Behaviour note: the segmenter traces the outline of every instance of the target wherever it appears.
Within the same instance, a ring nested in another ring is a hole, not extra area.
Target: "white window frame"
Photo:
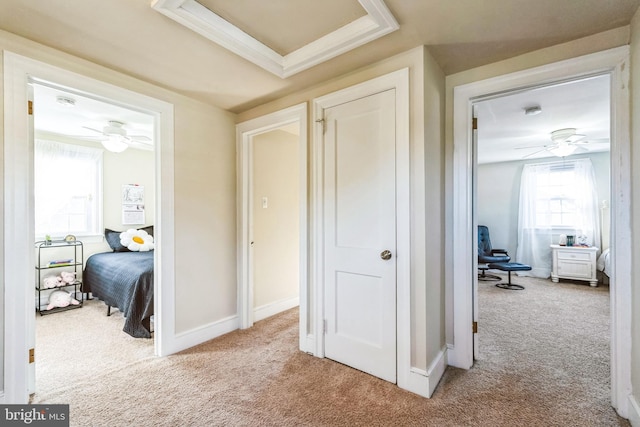
[[[548,224],[542,224],[538,221],[538,217],[536,214],[536,228],[550,228],[553,230],[568,230],[576,228],[574,224],[570,224],[556,223],[552,222]],[[544,201],[548,202],[555,200],[560,200],[561,202],[565,200],[577,200],[574,198],[566,197],[562,195],[555,195],[544,199],[539,197],[538,197],[536,202]],[[561,173],[570,171],[575,173],[575,169],[572,165],[568,165],[556,171],[552,171],[552,173]],[[568,214],[570,213],[574,215],[574,222],[575,224],[575,219],[579,213],[577,209],[571,211],[560,209],[560,215]],[[547,215],[552,215],[559,212],[551,212],[550,209],[547,209]],[[563,184],[561,186],[565,187],[565,179],[557,180]],[[538,183],[538,191],[541,187]],[[550,202],[547,207],[550,208]],[[547,187],[551,187],[549,184]],[[560,185],[556,186],[560,188]]]
[[[56,144],[71,149],[77,149],[79,153],[85,152],[88,156],[95,156],[95,182],[92,186],[94,193],[93,210],[95,218],[91,221],[92,225],[90,229],[80,230],[75,230],[71,229],[66,232],[56,232],[48,233],[43,230],[35,230],[35,234],[36,240],[43,240],[46,235],[50,235],[54,239],[60,239],[68,234],[72,234],[79,238],[81,238],[85,241],[102,241],[103,218],[104,214],[103,209],[103,168],[104,160],[103,155],[103,150],[96,148],[73,144],[63,143],[43,138],[36,138],[36,144],[34,148],[36,153],[38,149],[37,145],[37,141]],[[38,199],[36,190],[34,195],[37,211],[37,203]],[[34,176],[34,185],[37,186],[37,181]],[[37,173],[36,169],[33,174]]]

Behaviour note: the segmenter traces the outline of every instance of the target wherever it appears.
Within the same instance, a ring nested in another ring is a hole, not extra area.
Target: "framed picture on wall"
[[[122,225],[141,225],[145,224],[144,192],[144,187],[136,184],[126,184],[122,186]]]

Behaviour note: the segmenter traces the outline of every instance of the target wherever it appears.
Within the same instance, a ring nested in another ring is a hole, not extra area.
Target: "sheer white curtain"
[[[98,201],[101,170],[101,162],[103,150],[99,149],[44,140],[36,139],[34,153],[35,227],[36,237],[42,237],[46,234],[59,237],[69,233],[97,233],[98,215],[97,211]],[[79,212],[79,215],[69,215],[70,212]]]
[[[572,190],[576,194],[583,196],[576,198],[576,211],[581,214],[576,216],[575,230],[576,236],[584,236],[586,245],[601,247],[600,211],[599,206],[595,175],[590,159],[581,159],[575,161],[574,169],[575,177],[574,186]]]
[[[598,201],[594,171],[590,159],[579,159],[541,164],[528,164],[523,167],[520,192],[518,228],[518,243],[515,262],[531,265],[532,270],[528,272],[521,272],[517,274],[546,278],[550,276],[552,265],[550,244],[557,243],[559,234],[572,234],[576,236],[585,236],[585,243],[592,246],[600,244],[600,227]]]
[[[521,275],[528,275],[545,278],[550,277],[551,267],[551,256],[550,247],[553,233],[550,225],[538,224],[538,182],[550,178],[551,169],[549,164],[526,164],[523,168],[520,190],[518,228],[518,243],[516,255],[516,262],[530,265],[533,269],[528,272],[520,272]]]

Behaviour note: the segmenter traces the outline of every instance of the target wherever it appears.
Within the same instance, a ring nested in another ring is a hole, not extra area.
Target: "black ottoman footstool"
[[[491,269],[495,269],[508,272],[508,283],[500,283],[496,284],[497,287],[505,289],[514,290],[522,290],[525,288],[523,286],[516,284],[511,283],[511,271],[528,271],[532,269],[529,265],[518,263],[491,263],[487,265]]]

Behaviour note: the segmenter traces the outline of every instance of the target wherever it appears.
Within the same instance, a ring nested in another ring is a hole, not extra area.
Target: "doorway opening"
[[[107,256],[117,249],[116,257],[139,256],[118,246],[106,235],[117,235],[129,229],[148,230],[154,235],[156,197],[154,116],[122,106],[113,101],[36,80],[32,82],[34,109],[34,185],[35,239],[41,243],[48,236],[55,244],[38,247],[39,279],[54,280],[59,277],[74,277],[78,287],[52,287],[36,282],[36,353],[35,392],[41,395],[66,382],[78,381],[84,376],[90,376],[93,368],[113,366],[115,360],[124,363],[137,361],[140,354],[153,355],[154,316],[142,318],[118,311],[118,307],[108,307],[103,300],[106,290],[91,295],[88,288],[90,284],[84,274],[84,268],[91,255]],[[70,254],[62,240],[74,239],[76,252],[73,266],[47,267],[47,262]],[[139,313],[152,311],[153,288],[147,297],[130,301],[130,306],[144,308]],[[71,297],[59,305],[69,304],[63,313],[56,313],[54,297]],[[130,342],[124,330],[137,337],[136,352],[123,351]],[[123,201],[123,193],[135,189],[137,197],[135,204]],[[144,262],[151,266],[154,253],[147,251]],[[92,360],[90,368],[76,371],[88,359]],[[83,325],[81,330],[69,335],[68,331],[74,330],[74,323]],[[100,348],[99,341],[110,339],[110,346]],[[119,293],[109,297],[121,301],[125,294]],[[75,352],[68,353],[69,342],[74,342]],[[67,312],[68,307],[80,308],[79,312]],[[105,274],[104,285],[111,280]],[[83,334],[85,339],[75,339]]]
[[[305,103],[242,123],[237,125],[238,178],[238,310],[241,328],[249,328],[257,321],[300,305],[300,324],[307,317],[306,304],[301,304],[307,297],[307,167],[307,109]]]
[[[300,207],[303,202],[300,198],[300,172],[299,151],[300,127],[299,123],[292,123],[254,136],[251,143],[250,202],[250,267],[252,271],[250,279],[253,298],[253,322],[259,321],[288,309],[299,306],[300,268]]]
[[[452,236],[453,261],[450,267],[448,285],[452,292],[453,345],[450,346],[449,359],[451,365],[467,369],[473,365],[473,329],[468,326],[473,324],[473,298],[465,284],[473,284],[476,273],[477,248],[473,204],[473,175],[476,170],[468,170],[467,165],[474,165],[472,138],[472,112],[474,102],[510,92],[566,82],[607,73],[611,79],[611,166],[611,194],[620,195],[611,201],[611,240],[612,266],[610,279],[611,303],[611,403],[621,416],[626,417],[628,406],[627,398],[630,388],[630,350],[622,343],[629,342],[628,327],[631,318],[630,305],[630,243],[627,231],[630,225],[630,189],[629,136],[628,46],[602,52],[547,65],[454,88],[454,128],[453,185],[454,190]]]
[[[164,296],[174,295],[173,211],[173,105],[163,101],[29,58],[5,51],[3,55],[4,63],[4,164],[5,198],[11,202],[5,203],[4,264],[5,323],[4,328],[4,381],[5,401],[25,404],[29,399],[29,392],[35,389],[35,364],[22,356],[35,352],[35,286],[23,286],[34,281],[35,253],[33,159],[34,136],[33,119],[27,107],[32,99],[29,89],[32,82],[39,82],[103,100],[111,100],[118,105],[153,116],[153,135],[159,148],[154,152],[155,172],[155,233],[158,243],[154,255],[154,354],[161,356],[169,354],[175,346],[175,303]]]
[[[510,262],[524,264],[532,268],[526,271],[512,271],[509,279],[504,271],[488,269],[486,264],[480,265],[474,286],[474,318],[478,323],[473,359],[500,372],[517,372],[535,363],[537,374],[523,381],[532,386],[539,381],[549,384],[549,393],[559,392],[566,384],[554,374],[561,364],[568,376],[584,379],[583,399],[593,401],[594,405],[608,406],[603,392],[610,394],[609,314],[610,298],[608,279],[604,274],[597,275],[596,259],[610,247],[610,171],[611,83],[609,73],[477,100],[473,103],[477,124],[477,141],[474,174],[474,225],[489,227],[492,248],[502,248],[510,258]],[[555,271],[552,253],[563,235],[574,235],[576,244],[559,256],[571,257],[559,280],[551,278]],[[563,365],[562,360],[575,361]]]

